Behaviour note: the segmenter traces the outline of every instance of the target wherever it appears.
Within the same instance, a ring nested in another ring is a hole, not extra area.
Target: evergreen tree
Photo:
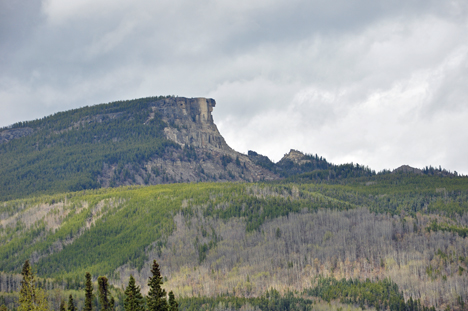
[[[43,311],[48,310],[48,302],[44,291],[40,289],[36,289],[35,280],[35,276],[32,270],[28,260],[26,260],[23,266],[22,274],[23,278],[21,282],[21,287],[19,295],[19,306],[18,311]]]
[[[169,294],[169,302],[168,311],[178,311],[178,304],[175,298],[173,291],[170,291]]]
[[[21,287],[20,292],[19,303],[20,305],[18,311],[29,311],[34,309],[33,300],[35,295],[34,290],[34,281],[35,283],[33,272],[32,274],[30,263],[29,265],[29,260],[26,260],[23,266],[22,273],[23,278],[21,282]]]
[[[101,275],[98,279],[99,293],[99,300],[101,308],[101,311],[109,311],[110,309],[110,305],[108,297],[109,293],[108,286],[108,281],[106,277],[102,276]]]
[[[66,311],[65,305],[65,301],[62,299],[60,305],[59,310],[62,311]]]
[[[72,295],[70,293],[68,303],[68,311],[76,311],[76,309]]]
[[[166,311],[167,307],[166,292],[161,286],[163,283],[162,278],[160,273],[159,264],[154,259],[153,266],[151,271],[152,275],[149,279],[148,283],[149,289],[148,295],[147,297],[148,311]]]
[[[134,277],[131,274],[128,285],[125,291],[124,307],[126,311],[144,311],[144,303],[143,298],[140,291],[140,287],[136,286]]]
[[[91,275],[88,271],[86,274],[85,294],[85,300],[84,307],[83,311],[92,311],[93,307],[92,308],[93,292],[93,287],[91,279]]]

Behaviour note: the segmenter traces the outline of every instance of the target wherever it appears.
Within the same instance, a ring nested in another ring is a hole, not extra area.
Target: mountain
[[[122,289],[132,274],[145,293],[152,260],[160,262],[166,290],[173,290],[181,303],[181,310],[340,310],[344,307],[354,311],[365,309],[409,311],[464,310],[468,297],[468,177],[429,167],[420,170],[407,166],[377,173],[365,166],[356,164],[332,164],[322,157],[291,149],[277,164],[253,150],[244,155],[230,148],[219,132],[211,114],[216,101],[203,98],[153,97],[92,106],[63,112],[38,120],[20,123],[0,130],[0,303],[4,302],[10,309],[17,308],[17,293],[21,279],[19,273],[25,260],[29,260],[38,274],[41,286],[51,292],[53,309],[58,309],[62,299],[73,293],[81,310],[83,302],[84,274],[89,271],[95,280],[98,275],[106,275],[113,286],[118,311],[122,310]]]
[[[276,163],[254,151],[250,151],[245,155],[230,148],[218,130],[211,114],[216,103],[212,98],[153,97],[103,104],[61,112],[34,121],[20,122],[0,130],[0,200],[8,200],[36,194],[50,194],[67,191],[75,191],[127,185],[148,185],[189,182],[236,181],[270,181],[282,179],[307,181],[340,180],[352,177],[374,176],[377,172],[356,163],[336,165],[317,155],[304,154],[293,149]],[[420,171],[425,174],[452,174],[444,170],[428,167]],[[409,170],[402,166],[396,172],[420,172],[415,169]]]
[[[228,146],[215,125],[211,113],[215,105],[215,100],[200,98],[164,97],[152,97],[134,100],[115,102],[61,112],[35,121],[21,122],[0,130],[0,200],[6,200],[32,194],[51,193],[127,185],[161,184],[179,182],[222,181],[253,181],[278,179],[278,175],[252,162],[249,157],[235,151]]]

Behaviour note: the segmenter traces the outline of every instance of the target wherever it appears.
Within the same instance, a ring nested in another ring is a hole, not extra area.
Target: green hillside
[[[265,221],[303,211],[315,212],[321,209],[344,211],[364,206],[376,213],[396,215],[404,214],[415,217],[416,213],[431,214],[442,216],[456,224],[468,210],[468,177],[434,177],[402,174],[377,176],[370,179],[356,179],[343,185],[320,183],[279,183],[259,184],[237,183],[218,183],[178,184],[142,187],[137,186],[109,189],[99,189],[9,201],[2,204],[0,214],[8,215],[1,228],[0,270],[5,271],[19,271],[21,264],[35,253],[44,258],[37,263],[39,274],[46,276],[69,275],[80,275],[86,270],[110,273],[121,265],[128,262],[140,268],[146,259],[144,250],[157,240],[159,248],[174,230],[173,216],[180,212],[186,217],[192,217],[200,207],[204,217],[211,217],[227,221],[232,218],[242,219],[248,232],[259,230]],[[48,205],[48,213],[38,220],[29,219],[29,215],[39,211]],[[62,241],[63,248],[60,252],[50,251],[51,245]],[[444,231],[454,227],[446,226]],[[61,220],[51,220],[52,216]],[[433,230],[441,229],[433,226]]]
[[[164,97],[152,97],[135,100],[122,101],[81,108],[59,113],[33,121],[16,123],[11,127],[15,129],[32,129],[32,134],[0,144],[0,200],[4,201],[33,194],[48,194],[99,188],[98,176],[102,173],[104,163],[117,166],[122,171],[127,164],[138,164],[154,156],[163,154],[168,146],[177,148],[176,144],[165,139],[163,132],[164,124],[158,115],[146,122],[150,113],[149,104]],[[0,131],[9,130],[5,128]]]
[[[66,289],[81,289],[83,274],[88,271],[95,275],[107,275],[117,287],[124,285],[131,272],[143,286],[149,262],[156,257],[168,278],[166,285],[179,297],[200,295],[213,297],[228,292],[236,296],[257,297],[273,286],[283,294],[288,290],[297,290],[327,300],[325,292],[306,292],[317,286],[317,277],[356,278],[361,281],[391,278],[401,289],[406,297],[420,299],[425,306],[458,306],[467,299],[462,293],[468,286],[468,239],[465,234],[468,227],[468,177],[433,176],[399,173],[342,180],[338,183],[292,183],[287,181],[264,183],[199,183],[95,189],[6,201],[0,205],[0,272],[17,273],[26,259],[31,259],[40,276],[62,281]],[[446,296],[455,285],[461,298]],[[438,294],[432,294],[427,284],[438,287]],[[412,283],[410,275],[420,279],[417,286]],[[186,300],[194,308],[200,301]],[[375,302],[364,301],[364,305],[373,306]],[[342,298],[343,303],[358,303]],[[217,288],[213,293],[206,288]],[[257,304],[247,300],[241,303]]]

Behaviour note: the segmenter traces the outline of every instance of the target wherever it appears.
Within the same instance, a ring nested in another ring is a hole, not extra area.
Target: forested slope
[[[166,286],[179,296],[214,296],[229,293],[236,296],[255,297],[263,294],[272,287],[283,293],[289,290],[303,291],[312,288],[320,276],[375,281],[389,278],[399,286],[405,298],[419,299],[423,305],[444,308],[448,305],[458,308],[468,297],[468,239],[465,232],[468,226],[468,181],[466,177],[421,175],[402,173],[350,179],[340,183],[203,183],[123,187],[112,189],[99,189],[9,201],[1,204],[0,251],[0,269],[6,273],[18,272],[25,259],[30,259],[37,268],[39,275],[63,280],[68,288],[78,287],[84,272],[107,275],[118,288],[126,282],[132,273],[145,291],[151,259],[157,259],[167,280]]]
[[[149,121],[150,108],[148,104],[162,98],[155,97],[137,100],[116,102],[77,109],[59,113],[34,121],[16,123],[11,129],[16,130],[29,130],[28,135],[0,144],[0,199],[5,200],[21,197],[31,194],[52,193],[100,188],[99,177],[102,173],[104,163],[117,166],[122,171],[125,165],[142,163],[152,157],[164,154],[167,147],[179,148],[176,144],[166,139],[163,133],[164,123],[158,115]],[[2,128],[2,133],[11,130]]]

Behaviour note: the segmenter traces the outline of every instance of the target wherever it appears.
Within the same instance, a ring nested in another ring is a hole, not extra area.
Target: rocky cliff
[[[279,179],[279,176],[269,170],[254,163],[249,157],[230,148],[218,130],[211,113],[216,104],[215,99],[199,98],[169,97],[151,103],[148,117],[146,123],[159,116],[167,125],[163,130],[166,138],[178,144],[180,148],[170,148],[162,155],[156,156],[142,166],[138,167],[129,165],[127,169],[131,171],[131,178],[124,179],[116,178],[115,166],[107,165],[104,169],[99,181],[104,186],[128,185],[133,184],[155,184],[177,182],[222,181],[254,181]]]
[[[151,106],[153,113],[159,113],[163,119],[169,126],[164,129],[167,138],[177,143],[183,147],[187,145],[208,150],[213,150],[226,153],[236,153],[226,143],[224,139],[219,132],[213,120],[212,111],[216,104],[215,99],[197,98],[189,98],[178,97],[174,98],[167,98],[156,102]],[[155,116],[151,115],[150,118]]]

